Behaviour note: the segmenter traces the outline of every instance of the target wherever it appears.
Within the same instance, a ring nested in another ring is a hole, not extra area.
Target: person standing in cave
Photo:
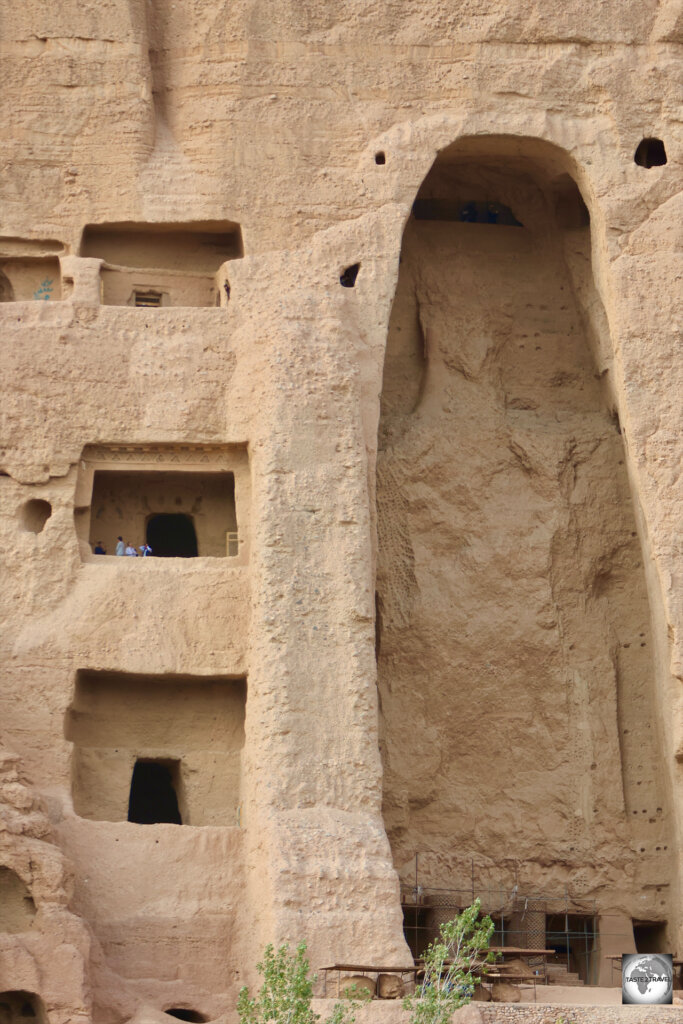
[[[125,549],[125,555],[132,557],[138,557],[138,553],[135,547],[129,542]]]
[[[103,543],[101,540],[96,543],[94,550],[94,554],[99,555],[106,555],[106,550],[103,545]]]
[[[146,557],[152,554],[152,549],[150,545],[146,543],[142,544],[139,550],[142,557]]]
[[[122,537],[120,535],[117,539],[116,550],[116,556],[121,556],[125,555],[125,545]]]

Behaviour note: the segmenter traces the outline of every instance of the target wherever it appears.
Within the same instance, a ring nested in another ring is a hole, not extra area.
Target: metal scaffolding
[[[439,927],[479,897],[483,912],[490,915],[495,925],[491,945],[556,950],[556,956],[549,962],[549,966],[566,967],[567,972],[577,974],[583,982],[590,983],[599,949],[596,924],[597,908],[595,899],[570,893],[536,892],[520,893],[516,886],[511,890],[470,887],[461,890],[420,886],[416,879],[414,885],[401,885],[401,901],[404,917],[404,933],[414,958],[419,958],[428,944],[439,936]]]

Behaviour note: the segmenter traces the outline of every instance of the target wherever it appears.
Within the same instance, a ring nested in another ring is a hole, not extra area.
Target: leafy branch
[[[499,955],[488,949],[494,929],[490,916],[480,917],[480,900],[476,899],[472,905],[464,910],[452,920],[440,926],[440,938],[431,943],[424,952],[424,976],[414,995],[404,998],[403,1006],[412,1013],[411,1024],[448,1024],[454,1010],[470,1001],[488,965],[494,963]]]
[[[301,942],[296,948],[295,954],[291,954],[288,945],[283,945],[276,951],[271,943],[265,948],[263,959],[257,966],[257,970],[264,980],[257,996],[250,998],[247,986],[241,989],[237,1005],[240,1024],[317,1024],[322,1018],[312,1010],[313,985],[317,976],[309,977],[309,963],[306,957],[306,943]],[[353,1002],[344,1006],[337,1002],[325,1024],[354,1024]]]

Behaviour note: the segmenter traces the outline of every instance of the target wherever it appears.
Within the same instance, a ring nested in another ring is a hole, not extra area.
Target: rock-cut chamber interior
[[[469,139],[441,151],[422,185],[403,237],[397,288],[390,317],[381,402],[377,480],[378,546],[379,679],[385,822],[396,866],[405,883],[412,885],[418,853],[419,884],[471,892],[506,889],[583,894],[636,918],[667,920],[671,867],[667,784],[661,760],[648,594],[611,377],[609,332],[592,274],[590,218],[564,153],[531,140]]]
[[[246,684],[243,679],[172,676],[143,676],[119,673],[79,671],[76,678],[74,696],[65,718],[65,738],[72,743],[72,790],[74,809],[79,816],[94,820],[134,822],[138,824],[236,825],[240,803],[241,753],[244,743]]]
[[[188,223],[114,223],[86,225],[80,249],[80,256],[101,259],[102,302],[106,305],[122,305],[156,308],[171,306],[191,307],[225,305],[229,297],[230,287],[224,266],[226,262],[244,256],[240,225],[233,222],[204,221]]]
[[[139,552],[148,545],[154,558],[229,557],[235,566],[248,560],[249,538],[250,478],[246,445],[88,445],[83,450],[78,469],[74,499],[74,525],[83,559],[103,563],[102,555],[113,556],[127,547]]]
[[[133,471],[95,471],[93,484],[89,542],[93,551],[101,544],[108,554],[115,554],[118,536],[138,547],[144,543],[150,546],[155,557],[195,557],[199,555],[218,557],[237,554],[237,531],[234,475],[230,473],[191,473],[137,470]]]

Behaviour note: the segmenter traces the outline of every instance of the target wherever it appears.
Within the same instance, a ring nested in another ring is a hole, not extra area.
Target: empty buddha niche
[[[597,899],[604,892],[642,918],[667,919],[664,901],[671,878],[668,799],[662,766],[648,590],[611,377],[611,339],[593,277],[590,215],[563,151],[536,140],[477,137],[442,149],[422,184],[405,228],[385,355],[377,463],[378,555],[378,678],[384,775],[384,816],[396,868],[407,881],[414,877],[415,851],[419,851],[421,885],[449,889],[474,887],[514,888],[514,864],[523,864],[529,891],[563,892],[565,884]]]
[[[72,744],[72,790],[75,813],[92,820],[125,821],[142,825],[168,824],[183,825],[235,825],[240,802],[241,766],[247,688],[243,679],[176,676],[146,676],[90,671],[77,673],[73,699],[65,717],[65,736]]]
[[[226,305],[230,292],[225,263],[243,256],[241,229],[235,222],[206,221],[190,223],[116,223],[89,225],[85,228],[79,255],[103,260],[101,271],[103,303],[107,305],[124,305],[149,309]]]

